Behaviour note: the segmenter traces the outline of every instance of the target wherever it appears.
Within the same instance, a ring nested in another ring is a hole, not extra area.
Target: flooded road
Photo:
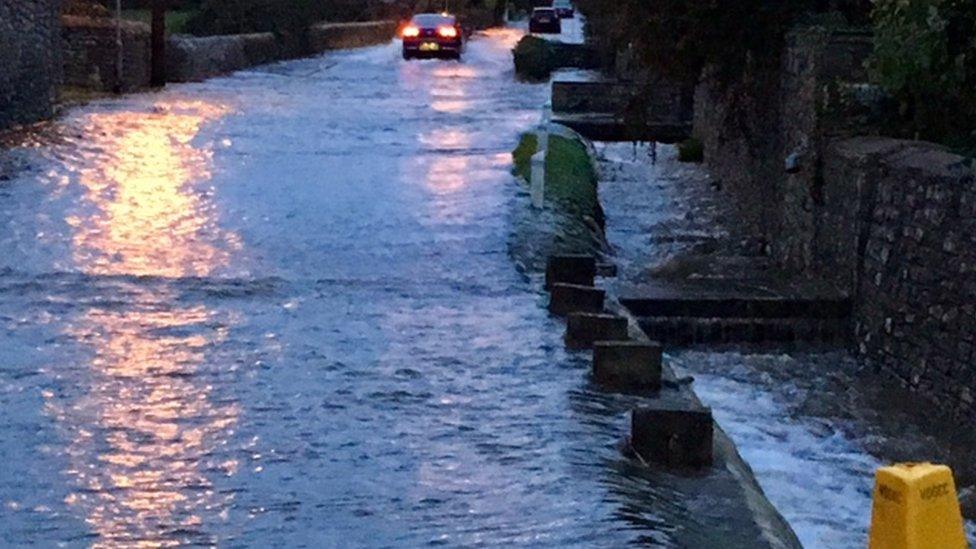
[[[710,504],[680,492],[680,481],[646,474],[620,457],[615,445],[626,429],[629,400],[592,390],[587,379],[588,357],[564,352],[561,323],[548,317],[538,281],[517,271],[509,254],[510,214],[529,202],[510,174],[510,154],[519,132],[537,121],[547,88],[513,81],[510,51],[521,32],[502,29],[474,38],[464,62],[402,62],[396,44],[278,64],[220,79],[80,107],[3,155],[23,168],[0,188],[0,462],[0,545],[157,547],[183,544],[298,547],[527,545],[612,547],[639,541],[664,546],[706,546],[697,516]],[[755,534],[715,519],[707,535],[748,548]]]

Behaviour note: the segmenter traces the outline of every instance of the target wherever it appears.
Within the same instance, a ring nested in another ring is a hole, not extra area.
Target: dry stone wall
[[[333,49],[360,47],[388,42],[393,39],[396,33],[398,24],[396,21],[372,21],[370,22],[346,23],[322,23],[312,26],[308,32],[308,41],[312,53],[319,53]]]
[[[976,243],[976,172],[971,161],[931,144],[880,138],[860,138],[833,143],[825,156],[825,178],[831,185],[851,187],[850,198],[865,215],[857,221],[858,230],[848,237],[855,247],[855,261],[858,265],[856,311],[856,337],[859,353],[933,401],[937,408],[976,420]]]
[[[118,69],[119,48],[117,44],[116,21],[109,17],[66,16],[62,17],[62,40],[64,51],[64,81],[66,85],[102,91],[131,91],[149,86],[151,73],[150,32],[149,26],[141,22],[121,21],[120,26],[122,41],[121,76]]]
[[[250,67],[271,62],[282,58],[282,49],[273,33],[257,33],[251,34],[206,37],[174,36],[167,39],[167,78],[175,82],[198,81]]]
[[[695,133],[704,143],[707,166],[724,195],[736,204],[744,233],[760,235],[767,253],[784,271],[833,283],[852,297],[854,321],[853,341],[857,354],[931,400],[937,410],[976,420],[976,176],[972,162],[933,144],[874,137],[885,102],[876,89],[865,84],[864,61],[872,46],[868,35],[813,29],[790,34],[780,67],[722,84],[707,74],[696,91]]]
[[[768,254],[787,270],[807,271],[824,262],[813,246],[818,217],[824,213],[823,181],[820,177],[821,157],[829,140],[868,131],[875,126],[874,97],[863,83],[867,79],[864,62],[871,50],[871,37],[865,33],[809,28],[789,33],[780,66],[767,70],[749,70],[743,78],[729,82],[718,79],[716,70],[707,70],[696,91],[694,134],[703,142],[708,169],[736,206],[745,231],[759,240]],[[843,287],[849,283],[845,276],[836,276],[832,280]]]
[[[61,3],[57,0],[0,0],[0,130],[16,124],[30,123],[51,116],[61,76],[58,11]]]

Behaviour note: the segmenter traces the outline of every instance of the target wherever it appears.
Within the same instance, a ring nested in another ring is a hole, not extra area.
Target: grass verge
[[[545,196],[567,209],[582,216],[589,216],[602,228],[604,224],[604,215],[599,202],[597,187],[597,174],[585,145],[577,140],[550,134],[546,159],[546,173]],[[522,135],[518,145],[512,154],[515,174],[521,176],[525,181],[529,181],[531,174],[531,158],[538,150],[537,135],[531,132]]]

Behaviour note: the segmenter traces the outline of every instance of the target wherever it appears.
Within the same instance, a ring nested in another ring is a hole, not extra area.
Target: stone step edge
[[[747,297],[705,298],[680,297],[668,298],[648,298],[634,297],[619,299],[622,304],[639,317],[680,318],[707,318],[781,319],[838,320],[851,318],[851,301],[846,298],[751,298]]]
[[[751,467],[744,460],[733,442],[722,428],[717,419],[713,419],[713,452],[722,459],[715,459],[715,467],[724,462],[726,468],[738,482],[749,509],[764,537],[771,547],[779,549],[802,549],[802,545],[792,528],[770,501],[760,486]],[[628,333],[632,341],[655,343],[641,330],[637,317],[621,304],[615,296],[608,292],[605,303],[605,312],[625,317],[628,322]],[[662,379],[676,381],[678,377],[665,359],[662,363]],[[694,403],[703,406],[701,401],[690,385],[682,385]]]

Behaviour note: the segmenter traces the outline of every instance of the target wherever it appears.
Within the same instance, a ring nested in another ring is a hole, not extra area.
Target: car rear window
[[[549,8],[538,8],[534,10],[534,13],[538,15],[552,15],[554,14],[554,10]]]
[[[455,21],[454,17],[435,14],[421,14],[413,17],[412,24],[425,27],[435,27],[441,25],[454,25]]]

